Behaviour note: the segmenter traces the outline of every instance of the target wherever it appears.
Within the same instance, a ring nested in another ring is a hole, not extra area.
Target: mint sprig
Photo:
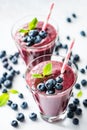
[[[7,102],[10,98],[10,94],[18,94],[20,92],[16,91],[18,90],[12,89],[10,90],[6,93],[2,93],[0,96],[0,107],[1,107],[7,104]]]
[[[49,63],[47,64],[43,67],[42,74],[32,74],[32,77],[35,78],[45,78],[43,77],[48,76],[52,74],[52,63]]]
[[[24,33],[25,34],[29,32],[31,30],[35,29],[37,25],[38,21],[36,17],[30,22],[29,21],[28,28],[26,29],[23,28],[19,30],[20,33]]]

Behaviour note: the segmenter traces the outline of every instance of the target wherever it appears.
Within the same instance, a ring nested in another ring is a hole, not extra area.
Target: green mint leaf
[[[20,93],[16,90],[12,89],[8,91],[13,94],[17,94]]]
[[[49,63],[45,65],[43,69],[43,76],[47,76],[51,74],[52,74],[52,63]]]
[[[81,90],[77,93],[77,97],[79,98],[82,97],[83,93]]]
[[[35,78],[42,78],[44,77],[40,74],[32,74],[32,77]]]
[[[28,28],[30,30],[31,30],[35,29],[38,21],[37,18],[35,18],[29,23]]]
[[[28,33],[28,30],[22,29],[20,29],[19,32],[22,33]]]
[[[0,107],[6,105],[6,104],[9,99],[9,94],[7,93],[2,93],[4,94],[0,95]]]

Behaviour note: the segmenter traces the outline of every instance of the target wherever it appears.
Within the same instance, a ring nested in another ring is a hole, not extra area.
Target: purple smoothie
[[[55,46],[55,42],[57,35],[57,31],[51,24],[47,24],[46,33],[47,31],[47,37],[43,39],[40,43],[32,45],[33,46],[28,47],[26,46],[22,39],[23,39],[23,34],[22,36],[20,32],[19,34],[19,30],[21,29],[16,30],[15,35],[13,37],[15,41],[19,51],[27,66],[29,62],[35,58],[42,55],[47,54],[52,54],[54,46]],[[39,21],[36,28],[40,31],[42,29],[43,23],[42,21]],[[21,27],[26,29],[27,28],[27,24],[26,24]]]
[[[62,66],[62,62],[54,61],[48,61],[50,60],[42,62],[31,68],[31,70],[26,72],[26,81],[30,88],[34,98],[38,105],[41,115],[46,115],[48,117],[54,117],[60,115],[66,111],[67,105],[69,101],[71,94],[73,86],[76,81],[76,75],[70,66],[66,65],[66,71],[63,75],[63,89],[61,90],[56,90],[54,94],[51,94],[49,95],[44,92],[42,92],[38,91],[36,86],[41,82],[45,82],[49,79],[51,78],[55,79],[56,77],[60,75],[60,71]],[[48,62],[52,63],[52,75],[46,77],[42,79],[38,78],[33,78],[32,75],[34,73],[42,73],[42,68],[48,63],[50,63]]]

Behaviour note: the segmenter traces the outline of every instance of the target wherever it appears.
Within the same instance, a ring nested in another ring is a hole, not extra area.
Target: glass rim
[[[74,84],[76,83],[77,77],[78,76],[77,73],[77,69],[72,61],[72,66],[72,67],[71,66],[68,65],[69,64],[67,64],[69,67],[73,68],[71,67],[75,68],[73,69],[75,69],[75,71],[73,70],[75,78],[75,80],[72,85],[68,88],[61,92],[56,93],[52,94],[48,94],[44,93],[43,94],[40,92],[39,91],[37,88],[29,87],[28,82],[27,84],[30,90],[34,92],[37,92],[43,96],[50,96],[61,95],[67,93],[67,91],[68,91],[73,88]],[[25,78],[27,73],[27,72],[29,69],[28,68],[30,64],[39,58],[43,57],[44,56],[51,56],[52,55],[58,57],[64,58],[64,56],[60,55],[56,56],[58,55],[52,54],[45,54],[47,55],[43,55],[36,58],[31,61],[27,66],[25,73]],[[42,60],[40,63],[43,62]],[[69,59],[69,61],[70,61],[70,60]]]

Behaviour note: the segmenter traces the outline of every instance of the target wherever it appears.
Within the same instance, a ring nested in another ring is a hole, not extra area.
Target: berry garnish
[[[57,84],[58,83],[62,83],[63,82],[63,78],[58,76],[59,77],[56,77]]]
[[[60,90],[64,89],[63,88],[63,85],[58,83],[55,85],[55,89]]]
[[[46,92],[46,94],[54,94],[55,93],[55,89],[48,89]]]
[[[39,34],[41,37],[42,38],[44,39],[47,35],[46,31],[40,31]]]
[[[56,82],[54,79],[48,79],[45,83],[45,85],[48,91],[49,90],[50,90],[55,86]]]
[[[45,91],[46,89],[45,84],[44,83],[40,83],[37,85],[37,89],[40,91]]]
[[[34,113],[30,113],[29,118],[33,121],[35,121],[37,118],[37,114],[33,112]]]

